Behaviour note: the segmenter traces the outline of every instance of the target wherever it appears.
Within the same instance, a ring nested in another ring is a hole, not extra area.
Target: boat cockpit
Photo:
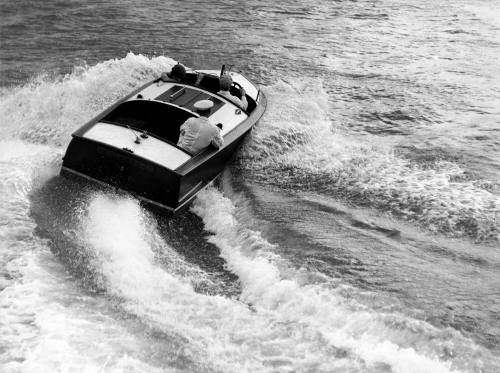
[[[200,72],[188,72],[180,83],[197,86],[201,88],[209,91],[215,94],[220,91],[219,76],[213,74]],[[240,90],[241,86],[238,82],[234,82],[230,89],[230,93],[234,96],[241,98]],[[248,106],[246,110],[247,113],[251,113],[256,107],[256,103],[251,96],[247,96]]]
[[[102,119],[101,122],[124,126],[144,134],[150,134],[163,140],[166,140],[171,143],[176,144],[179,138],[180,131],[180,127],[188,118],[198,116],[190,110],[178,106],[161,102],[149,100],[132,100],[124,102]]]

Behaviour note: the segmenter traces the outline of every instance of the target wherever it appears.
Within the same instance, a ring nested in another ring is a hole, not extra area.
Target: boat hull
[[[189,170],[184,174],[179,174],[166,169],[159,171],[160,176],[154,176],[154,172],[150,174],[134,175],[127,174],[126,166],[131,160],[124,160],[112,167],[102,166],[108,162],[101,159],[101,167],[95,167],[91,158],[82,162],[81,157],[75,165],[64,161],[60,172],[61,176],[72,179],[85,180],[98,184],[104,187],[111,187],[133,195],[140,200],[142,204],[160,213],[170,215],[178,213],[187,208],[198,193],[206,187],[219,176],[242,142],[250,130],[219,152],[216,152],[205,160]],[[159,186],[151,191],[151,185]]]

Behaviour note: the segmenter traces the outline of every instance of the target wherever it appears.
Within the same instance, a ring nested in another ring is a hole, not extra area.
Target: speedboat
[[[222,71],[214,70],[189,71],[181,81],[162,78],[155,79],[127,95],[74,132],[63,159],[61,173],[63,177],[86,179],[131,193],[147,206],[170,215],[185,209],[199,192],[213,181],[222,171],[245,137],[262,116],[266,108],[267,100],[262,91],[240,72],[229,72],[234,83],[229,92],[238,96],[242,86],[245,90],[248,106],[245,110],[217,93],[219,89],[219,74],[226,73],[223,66]],[[188,118],[198,116],[193,105],[200,100],[210,100],[214,104],[208,118],[213,124],[222,125],[221,133],[225,144],[218,149],[211,145],[195,154],[191,154],[177,145],[181,126]]]

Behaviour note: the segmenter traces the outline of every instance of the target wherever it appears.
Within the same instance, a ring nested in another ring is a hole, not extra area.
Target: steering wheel
[[[243,87],[238,83],[237,82],[233,82],[233,86],[238,90],[238,98],[240,98],[241,99]]]

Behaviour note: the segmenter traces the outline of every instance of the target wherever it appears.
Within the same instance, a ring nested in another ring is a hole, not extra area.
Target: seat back
[[[218,76],[205,74],[202,78],[199,84],[200,87],[208,90],[215,93],[219,91],[220,89],[219,77]]]

